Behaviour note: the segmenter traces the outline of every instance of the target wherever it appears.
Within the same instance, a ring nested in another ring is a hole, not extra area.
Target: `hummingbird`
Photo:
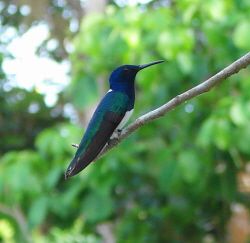
[[[163,60],[156,61],[141,65],[123,65],[115,69],[111,74],[109,80],[110,88],[97,107],[88,125],[84,135],[78,147],[74,157],[68,167],[65,173],[65,179],[76,175],[89,165],[98,155],[109,141],[114,138],[120,133],[132,114],[134,108],[135,98],[135,78],[137,73],[141,70],[156,64],[164,62]]]

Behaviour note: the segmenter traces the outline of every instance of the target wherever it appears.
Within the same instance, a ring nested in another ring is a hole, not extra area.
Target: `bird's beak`
[[[147,64],[139,65],[139,70],[141,70],[150,66],[164,62],[164,60],[159,60],[157,61],[151,62]]]

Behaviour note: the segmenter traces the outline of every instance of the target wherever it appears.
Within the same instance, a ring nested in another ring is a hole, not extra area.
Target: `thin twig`
[[[79,148],[79,145],[74,143],[72,143],[71,146],[75,148]]]
[[[139,128],[148,123],[160,117],[165,115],[176,107],[184,102],[204,93],[209,91],[218,84],[227,78],[237,73],[242,69],[246,68],[250,63],[250,52],[249,52],[216,74],[198,85],[175,97],[168,102],[158,108],[147,113],[143,115],[136,119],[133,123],[129,125],[123,130],[118,139],[114,139],[107,145],[105,147],[98,156],[95,160],[99,159],[101,157],[114,147],[116,146],[123,140]]]

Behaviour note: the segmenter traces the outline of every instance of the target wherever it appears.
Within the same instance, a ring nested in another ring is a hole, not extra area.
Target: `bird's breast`
[[[131,110],[126,112],[122,120],[119,125],[118,124],[117,130],[120,129],[122,129],[126,124],[132,115],[132,114],[134,110],[134,109]]]

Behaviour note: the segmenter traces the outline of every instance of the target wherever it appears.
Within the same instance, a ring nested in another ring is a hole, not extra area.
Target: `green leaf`
[[[38,225],[42,223],[44,220],[47,214],[48,208],[49,200],[47,197],[43,196],[35,200],[32,204],[28,214],[29,222],[30,226],[33,227]]]
[[[215,128],[214,141],[218,148],[225,150],[229,148],[231,144],[232,140],[232,133],[233,133],[230,122],[228,120],[224,119],[220,119],[216,121]]]
[[[177,165],[176,161],[168,160],[161,168],[160,175],[159,173],[158,181],[161,191],[167,194],[173,193],[174,191],[178,189],[179,177]]]
[[[182,151],[178,159],[178,167],[182,176],[182,177],[185,181],[189,183],[193,183],[197,182],[200,178],[200,172],[201,167],[200,163],[202,163],[202,161],[198,159],[198,158],[195,153],[196,152],[191,150]]]
[[[249,147],[250,141],[250,126],[249,122],[244,126],[243,126],[236,130],[235,142],[236,141],[238,142],[234,145],[237,147],[238,147],[241,152],[245,153],[250,155],[250,151]]]
[[[236,46],[241,47],[239,48],[249,49],[250,37],[250,31],[249,33],[250,26],[250,22],[246,20],[244,20],[237,25],[233,35],[233,39]]]
[[[114,209],[114,204],[112,200],[110,195],[106,194],[99,193],[95,193],[93,192],[84,198],[83,207],[83,214],[85,218],[89,221],[94,222],[102,220],[107,220],[108,218],[112,213]]]
[[[97,86],[96,82],[99,80],[94,80],[93,78],[86,75],[86,73],[80,72],[79,75],[72,85],[71,90],[71,97],[72,95],[74,105],[78,108],[83,108],[87,107],[93,103],[97,98],[98,97]]]
[[[246,115],[246,109],[244,109],[243,103],[239,102],[235,102],[232,106],[230,110],[230,116],[233,122],[237,125],[243,125],[249,122],[249,121]]]
[[[212,142],[212,138],[214,135],[215,129],[215,125],[216,121],[212,118],[208,118],[203,124],[199,132],[197,139],[197,144],[201,146],[205,147],[211,144]]]
[[[184,74],[188,74],[191,73],[193,67],[191,58],[190,53],[186,53],[182,52],[183,53],[179,53],[177,57],[177,60],[179,64],[180,68]]]

